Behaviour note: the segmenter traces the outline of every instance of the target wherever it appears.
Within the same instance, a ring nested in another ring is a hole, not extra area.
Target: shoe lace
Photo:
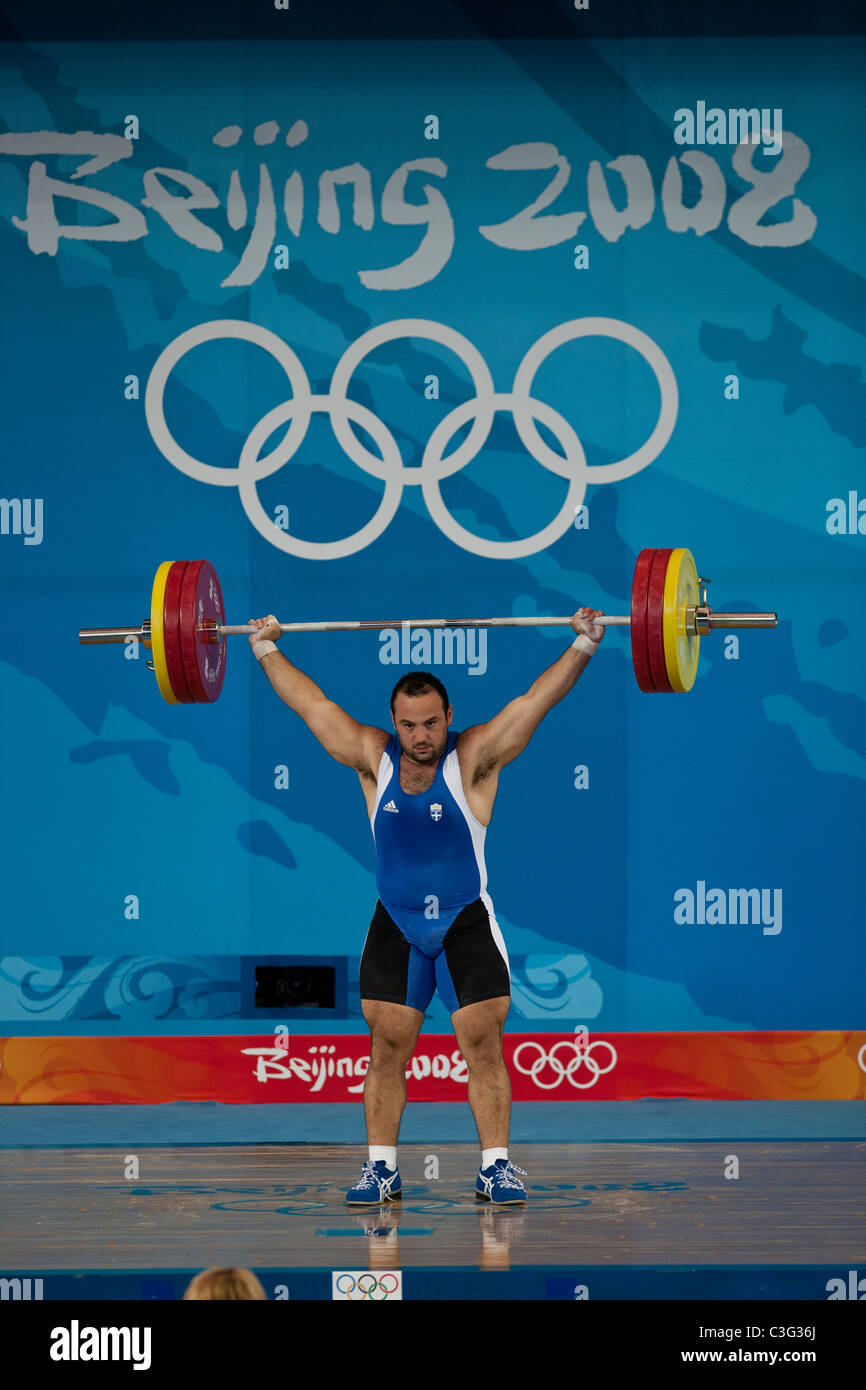
[[[374,1163],[369,1160],[363,1164],[361,1177],[357,1186],[359,1188],[365,1188],[373,1186],[378,1186],[378,1180],[376,1176],[375,1167]]]
[[[526,1171],[519,1167],[509,1160],[500,1169],[500,1180],[505,1187],[510,1188],[521,1188],[522,1185],[516,1175],[519,1174],[526,1176]]]

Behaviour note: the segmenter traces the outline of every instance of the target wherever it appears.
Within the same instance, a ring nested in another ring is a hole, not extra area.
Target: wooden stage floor
[[[586,1266],[862,1266],[866,1261],[865,1142],[736,1142],[521,1144],[511,1155],[527,1172],[527,1206],[495,1210],[475,1200],[473,1191],[479,1156],[475,1144],[401,1145],[402,1201],[364,1211],[345,1206],[344,1191],[356,1181],[367,1150],[354,1146],[273,1144],[140,1147],[138,1179],[124,1177],[130,1151],[121,1147],[10,1149],[0,1152],[0,1223],[4,1268],[22,1274],[33,1271],[193,1270],[226,1263],[254,1268],[370,1269],[450,1266],[475,1270]],[[724,1178],[728,1154],[739,1159],[739,1179]],[[439,1178],[423,1176],[431,1155],[439,1162]]]

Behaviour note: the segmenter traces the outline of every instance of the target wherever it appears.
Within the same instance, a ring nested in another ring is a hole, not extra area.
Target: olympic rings
[[[590,317],[564,323],[548,331],[527,352],[516,373],[513,387],[515,424],[521,439],[530,454],[549,468],[554,468],[557,455],[544,444],[527,413],[531,387],[537,370],[549,354],[562,344],[584,336],[610,336],[632,347],[644,357],[656,376],[661,397],[658,419],[652,433],[641,448],[623,460],[609,464],[592,466],[591,481],[595,483],[619,481],[640,471],[656,458],[671,438],[678,411],[678,392],[675,376],[668,360],[649,336],[623,321],[601,317]]]
[[[587,1089],[595,1084],[599,1077],[612,1070],[618,1059],[613,1045],[603,1040],[597,1040],[590,1044],[580,1045],[577,1040],[559,1041],[547,1053],[541,1044],[534,1040],[526,1040],[517,1047],[513,1055],[514,1066],[523,1074],[529,1076],[540,1089],[552,1090],[558,1087],[565,1078],[575,1089]],[[522,1065],[519,1059],[524,1049],[536,1049],[538,1055],[529,1067]],[[591,1057],[594,1049],[607,1049],[610,1059],[605,1067]],[[583,1083],[573,1078],[585,1062],[591,1077]],[[555,1072],[554,1080],[550,1083],[539,1080],[539,1075],[548,1066]],[[559,1060],[558,1053],[562,1049],[574,1051],[565,1065]]]
[[[237,486],[244,510],[255,529],[270,543],[289,554],[305,559],[330,560],[355,554],[377,539],[395,517],[405,485],[419,485],[430,516],[445,536],[464,549],[489,559],[522,558],[547,548],[566,533],[589,484],[620,481],[651,464],[669,441],[678,415],[678,389],[670,363],[652,339],[628,323],[611,318],[589,317],[567,321],[548,331],[528,350],[517,370],[511,393],[496,393],[490,371],[480,353],[463,335],[433,320],[401,319],[370,329],[348,347],[335,367],[328,395],[314,395],[298,356],[272,331],[242,320],[219,320],[189,328],[163,350],[151,370],[145,394],[145,416],[155,445],[172,465],[198,481],[219,486]],[[530,395],[534,376],[548,355],[561,345],[584,336],[611,336],[636,350],[646,360],[657,378],[661,398],[657,423],[645,443],[627,458],[609,464],[588,466],[579,436],[561,414]],[[220,338],[239,338],[262,348],[275,358],[289,379],[293,396],[267,413],[252,429],[243,446],[237,468],[209,465],[184,451],[170,432],[164,414],[164,388],[174,367],[194,346]],[[516,540],[493,540],[475,535],[457,522],[442,498],[439,484],[475,458],[488,439],[496,411],[511,410],[519,437],[532,457],[569,483],[566,499],[554,519],[533,535]],[[347,457],[365,472],[385,483],[385,492],[372,519],[349,537],[327,542],[307,542],[277,527],[262,506],[255,486],[292,459],[305,438],[313,412],[328,413],[334,435]],[[469,370],[476,396],[451,410],[435,427],[425,447],[420,466],[405,467],[394,434],[378,416],[346,395],[351,379],[364,357],[382,344],[401,337],[427,339],[453,351]],[[259,451],[276,427],[292,421],[284,439],[262,458]],[[368,432],[382,453],[380,458],[363,445],[351,428],[350,420]],[[540,436],[535,420],[541,421],[556,437],[564,453],[551,449]],[[443,450],[460,428],[472,420],[466,439],[447,456]]]
[[[565,460],[550,450],[556,465],[551,469],[564,477],[569,477],[566,465],[571,472],[570,485],[563,505],[554,520],[533,536],[512,541],[488,541],[474,535],[459,524],[446,507],[439,488],[439,476],[424,477],[424,466],[413,471],[421,474],[422,491],[429,513],[444,534],[462,548],[493,558],[519,558],[529,553],[536,553],[560,538],[572,523],[575,513],[585,494],[587,467],[584,452],[578,436],[565,419],[549,406],[534,400],[528,406],[556,434],[567,451]],[[470,416],[474,402],[469,401],[451,411],[432,433],[426,452],[438,449],[441,439],[449,438]],[[513,398],[508,394],[495,394],[491,399],[494,409],[509,409]]]
[[[145,392],[145,415],[154,443],[173,466],[200,482],[221,486],[239,484],[242,469],[208,465],[186,453],[172,436],[164,417],[163,402],[165,384],[177,362],[195,346],[220,338],[235,338],[248,341],[270,353],[284,369],[292,387],[296,416],[286,439],[269,455],[259,462],[258,481],[277,470],[299,447],[308,429],[310,392],[308,378],[297,356],[277,335],[257,325],[237,320],[219,320],[187,330],[165,348],[152,368]],[[287,448],[284,459],[279,453]],[[279,460],[272,464],[275,454]]]
[[[331,384],[331,393],[340,408],[347,404],[346,389],[353,374],[363,357],[384,343],[400,337],[427,339],[451,348],[455,355],[462,358],[472,378],[479,406],[473,426],[464,442],[449,460],[449,473],[457,471],[478,454],[486,441],[493,421],[492,399],[494,388],[489,368],[476,348],[458,332],[434,321],[405,319],[377,326],[364,334],[345,351],[334,372]],[[381,478],[381,461],[364,449],[338,413],[333,421],[334,433],[347,455],[356,463]],[[406,469],[400,464],[405,481],[419,480],[418,475],[424,473],[427,462],[427,449],[420,468]],[[443,462],[440,454],[437,463]],[[360,451],[359,457],[353,450]]]
[[[385,491],[374,517],[362,528],[347,540],[327,542],[310,542],[292,536],[276,527],[263,508],[256,489],[256,482],[260,476],[261,463],[258,457],[259,447],[278,426],[295,415],[295,401],[291,399],[268,412],[254,428],[243,445],[238,468],[230,471],[239,475],[239,494],[246,513],[253,526],[265,539],[287,553],[303,558],[324,560],[340,558],[363,548],[381,535],[396,514],[403,493],[398,471],[385,479]],[[384,458],[395,470],[403,470],[399,448],[387,426],[367,408],[347,399],[343,404],[346,415],[360,423],[381,446]],[[308,396],[308,412],[331,410],[329,396]],[[294,421],[293,426],[275,452],[278,456],[289,449]],[[346,545],[355,542],[348,551]]]
[[[368,1298],[372,1301],[383,1301],[398,1290],[400,1281],[396,1274],[388,1273],[378,1275],[368,1272],[356,1276],[347,1272],[334,1277],[334,1291],[351,1301],[360,1301]],[[385,1281],[394,1281],[390,1285]]]

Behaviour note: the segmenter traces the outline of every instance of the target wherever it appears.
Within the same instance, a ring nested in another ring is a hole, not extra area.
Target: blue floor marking
[[[290,1143],[365,1144],[364,1113],[361,1103],[242,1105],[184,1102],[163,1105],[59,1106],[3,1106],[0,1148],[99,1148],[134,1144],[140,1147],[190,1147],[213,1144],[231,1146]],[[866,1139],[866,1108],[861,1101],[692,1101],[680,1099],[607,1102],[514,1102],[510,1142],[638,1143],[759,1141],[828,1142]],[[478,1142],[468,1102],[417,1103],[407,1105],[401,1129],[401,1142],[441,1144]]]

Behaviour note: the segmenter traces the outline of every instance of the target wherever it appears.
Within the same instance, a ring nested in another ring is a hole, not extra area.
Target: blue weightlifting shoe
[[[360,1180],[357,1185],[347,1192],[346,1203],[354,1205],[378,1205],[384,1202],[401,1198],[402,1194],[399,1171],[390,1169],[384,1161],[373,1162],[369,1160],[364,1163]]]
[[[525,1176],[526,1172],[508,1160],[499,1158],[488,1168],[479,1170],[475,1190],[476,1200],[489,1201],[498,1205],[526,1204],[526,1190],[516,1175],[521,1174]]]

